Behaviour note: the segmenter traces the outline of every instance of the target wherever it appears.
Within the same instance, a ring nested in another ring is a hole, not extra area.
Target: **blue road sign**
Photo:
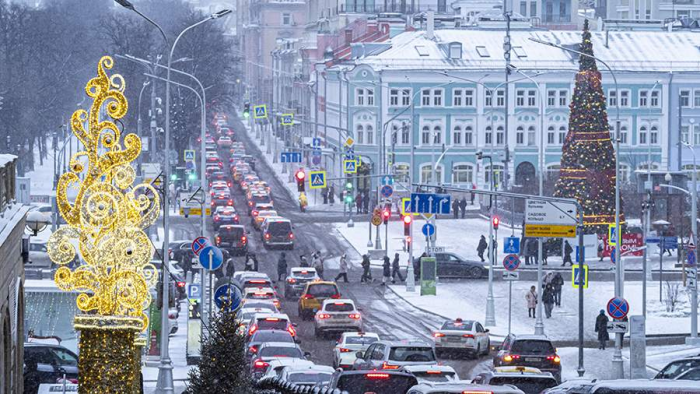
[[[678,241],[677,237],[673,236],[663,236],[660,240],[662,244],[664,249],[669,249],[673,250],[678,248]]]
[[[321,146],[321,138],[315,137],[312,140],[312,147],[316,148],[320,148]]]
[[[387,175],[385,175],[382,179],[382,184],[385,185],[392,185],[394,184],[394,180],[393,176]]]
[[[240,289],[236,286],[229,284],[224,284],[216,289],[214,296],[214,301],[216,305],[220,310],[225,309],[232,311],[237,310],[241,305],[242,297]]]
[[[201,296],[201,285],[199,284],[188,284],[187,292],[189,300],[190,299],[199,299]]]
[[[422,232],[425,236],[429,237],[434,235],[435,233],[435,226],[429,223],[425,223],[422,228]]]
[[[200,252],[206,247],[210,245],[209,241],[207,238],[203,237],[198,237],[192,242],[191,249],[196,256],[199,256]]]
[[[517,254],[509,254],[504,257],[503,261],[503,265],[506,270],[511,271],[516,271],[519,266],[520,262],[519,258]]]
[[[184,160],[187,162],[194,162],[196,157],[195,152],[194,150],[185,150],[184,153]]]
[[[649,244],[660,243],[660,239],[661,238],[657,237],[648,236],[646,239],[646,243]]]
[[[414,193],[411,193],[411,212],[415,213],[442,214],[446,215],[450,213],[451,205],[451,196],[447,194]]]
[[[629,312],[629,305],[627,301],[623,298],[619,297],[615,297],[610,299],[607,305],[607,309],[608,315],[614,319],[620,320],[626,317]]]
[[[504,239],[503,248],[503,252],[506,254],[519,254],[520,252],[520,239],[517,237],[507,237]]]
[[[192,161],[186,161],[186,170],[187,170],[191,171],[195,169],[195,163]]]
[[[280,162],[285,163],[301,163],[303,158],[301,153],[299,152],[281,152],[281,155]]]
[[[282,117],[281,124],[285,126],[289,126],[293,125],[293,114],[283,114]]]
[[[696,253],[697,252],[693,249],[687,251],[687,265],[692,267],[696,266],[697,262]]]
[[[315,147],[312,151],[312,155],[315,156],[319,156],[319,158],[322,154],[321,150],[319,149],[315,149]]]
[[[616,264],[616,249],[617,248],[613,247],[610,252],[610,258],[612,263],[615,264]]]
[[[575,246],[575,261],[578,263],[582,263],[578,260],[580,259],[579,246]],[[585,248],[584,246],[583,252],[584,258],[584,262],[585,260]]]
[[[214,270],[219,269],[223,262],[223,255],[221,251],[218,247],[214,246],[207,246],[200,252],[199,256],[199,260],[202,267],[208,270]]]
[[[393,194],[393,187],[389,185],[384,185],[380,190],[380,194],[385,198],[390,198]]]

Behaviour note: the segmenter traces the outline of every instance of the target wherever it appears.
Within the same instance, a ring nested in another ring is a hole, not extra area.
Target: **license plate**
[[[539,362],[543,360],[539,358],[538,358],[525,358],[523,359],[527,362]]]
[[[462,338],[458,337],[447,337],[447,341],[450,342],[461,342],[462,340]]]

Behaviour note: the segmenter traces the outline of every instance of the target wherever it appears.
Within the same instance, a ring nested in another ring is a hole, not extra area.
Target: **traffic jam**
[[[222,275],[240,290],[242,300],[236,314],[239,332],[246,340],[245,357],[249,365],[251,375],[260,388],[283,393],[347,392],[351,394],[384,393],[539,393],[558,385],[561,379],[560,359],[550,341],[544,336],[510,336],[498,347],[490,343],[489,332],[480,322],[460,319],[445,321],[432,335],[432,340],[388,340],[366,330],[362,306],[343,295],[337,283],[326,279],[305,256],[301,257],[299,266],[286,266],[274,279],[260,268],[258,259],[269,253],[277,261],[295,248],[294,223],[276,206],[271,187],[256,171],[255,153],[247,151],[244,142],[227,122],[226,115],[217,115],[214,120],[216,135],[206,135],[206,175],[210,192],[214,244],[223,250]],[[298,331],[302,323],[313,325],[313,338],[317,341],[335,341],[332,351],[332,365],[322,365],[311,361],[319,357],[305,350]],[[448,362],[455,359],[487,359],[491,354],[496,367],[469,380],[463,380]],[[233,256],[244,256],[244,267],[233,267]]]

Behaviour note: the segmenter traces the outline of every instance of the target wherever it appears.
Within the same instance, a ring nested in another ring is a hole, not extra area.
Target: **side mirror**
[[[489,333],[491,331],[489,329],[485,329],[484,331],[485,333]]]
[[[305,359],[306,357],[307,359],[311,357],[311,353],[309,352],[304,352]]]
[[[295,343],[299,345],[303,342],[299,339],[295,339]]]
[[[246,230],[246,234],[249,234],[247,235],[251,234],[251,231],[250,230]]]
[[[364,355],[363,351],[359,351],[357,352],[356,353],[356,358],[361,359],[365,356]]]

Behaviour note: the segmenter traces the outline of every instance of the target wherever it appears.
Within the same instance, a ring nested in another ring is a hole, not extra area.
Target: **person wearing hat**
[[[606,343],[609,339],[609,335],[607,329],[607,324],[609,320],[605,314],[605,310],[601,309],[599,314],[596,319],[595,330],[598,334],[599,350],[605,350]]]

